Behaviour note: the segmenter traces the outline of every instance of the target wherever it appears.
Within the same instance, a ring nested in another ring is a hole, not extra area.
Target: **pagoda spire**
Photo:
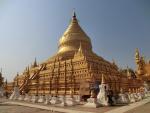
[[[140,55],[139,50],[140,49],[136,48],[135,53],[135,62],[138,64],[140,60]]]
[[[106,84],[106,80],[105,79],[104,74],[102,74],[101,84]]]
[[[76,16],[75,9],[73,9],[73,18],[76,19]]]
[[[35,57],[35,60],[33,66],[36,67],[37,67],[37,62]]]
[[[131,79],[131,75],[129,67],[127,65],[127,70],[126,68],[127,72],[127,76],[130,80]]]
[[[74,23],[78,23],[78,22],[75,10],[73,10],[72,21]]]
[[[82,52],[81,53],[83,52],[82,47],[81,41],[79,47],[78,52]]]

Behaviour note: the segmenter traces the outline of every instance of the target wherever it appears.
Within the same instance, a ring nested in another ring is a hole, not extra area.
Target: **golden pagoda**
[[[137,76],[148,84],[150,90],[150,61],[146,61],[144,58],[144,56],[141,56],[139,51],[138,48],[136,48],[135,55],[136,70],[136,72]]]
[[[127,75],[123,75],[119,70],[116,64],[113,61],[112,63],[107,61],[93,52],[92,47],[91,41],[87,34],[83,31],[78,22],[75,12],[74,13],[72,19],[67,29],[59,40],[58,51],[55,55],[49,58],[41,64],[37,64],[36,59],[34,62],[32,66],[30,68],[29,66],[25,69],[23,73],[18,75],[14,78],[14,85],[18,85],[20,90],[21,94],[27,93],[31,95],[44,95],[48,94],[57,96],[60,95],[78,95],[82,96],[86,95],[90,95],[91,88],[93,88],[96,82],[102,83],[101,82],[102,75],[103,75],[108,84],[109,88],[113,90],[114,94],[117,94],[120,90],[120,88],[122,88],[126,91],[128,91],[128,88],[137,88],[142,84],[136,85],[131,83],[136,83],[136,78],[128,78]]]

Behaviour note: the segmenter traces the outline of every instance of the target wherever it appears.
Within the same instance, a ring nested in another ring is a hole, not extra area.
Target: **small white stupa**
[[[16,83],[13,91],[9,99],[10,99],[13,100],[11,99],[15,100],[19,98],[20,96],[20,92],[18,82],[18,78],[19,74],[17,72],[16,80],[17,78],[17,83]]]
[[[106,84],[106,83],[103,73],[102,76],[101,85],[99,85],[100,92],[98,93],[97,97],[97,101],[100,105],[104,106],[108,106],[109,105],[108,100],[107,94],[108,84]]]

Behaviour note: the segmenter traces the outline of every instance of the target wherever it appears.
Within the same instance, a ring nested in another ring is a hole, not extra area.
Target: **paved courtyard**
[[[124,113],[150,113],[150,102],[148,103],[147,103],[139,107],[133,108],[135,109],[130,110],[127,112]]]
[[[55,113],[47,110],[45,110],[36,108],[32,108],[23,106],[13,105],[4,104],[2,105],[1,103],[0,108],[0,113]],[[54,112],[57,113],[59,112]]]
[[[9,100],[0,98],[0,113],[55,113],[47,110],[46,110],[35,108],[28,107],[16,105],[11,104],[7,104],[3,103],[8,101]],[[54,112],[57,113],[61,113],[59,112]]]
[[[130,105],[124,106],[116,106],[108,107],[90,108],[86,108],[82,106],[84,105],[79,105],[72,107],[60,107],[51,105],[47,105],[39,104],[40,103],[33,104],[28,102],[16,101],[10,101],[6,99],[1,99],[0,97],[0,113],[32,113],[106,113],[104,112],[109,113],[150,113],[150,98],[144,100],[140,102],[135,103]],[[126,109],[127,109],[127,111],[123,110]],[[144,104],[141,104],[142,103]],[[124,111],[126,112],[123,112]]]
[[[11,110],[11,113],[54,113],[54,111],[52,112],[48,110],[38,109],[40,108],[34,108],[23,106],[8,104],[0,104],[0,113],[10,113]],[[86,113],[86,111],[90,111],[96,113],[103,113],[111,109],[113,109],[108,107],[95,108],[95,110],[90,108],[80,108],[76,107],[74,108],[69,108],[72,110],[77,110],[76,113],[78,113],[78,110],[80,110],[84,112],[85,111],[85,113]],[[56,112],[55,110],[55,113],[65,113],[63,112]]]
[[[92,108],[83,107],[83,105],[78,105],[71,107],[60,107],[52,105],[46,105],[38,103],[34,104],[30,103],[32,102],[15,101],[10,101],[6,99],[0,99],[0,113],[10,113],[11,110],[11,113],[54,113],[55,110],[53,109],[58,109],[57,110],[59,109],[59,112],[55,112],[56,113],[66,113],[65,110],[68,110],[68,113],[70,109],[70,113],[79,113],[79,110],[82,113],[89,113],[87,112],[96,113],[103,113],[108,111],[119,107],[119,106],[106,107]],[[43,110],[48,108],[53,110],[53,112],[46,110]],[[39,109],[39,105],[42,108],[44,108],[42,109]],[[9,103],[9,104],[7,103],[8,101]]]

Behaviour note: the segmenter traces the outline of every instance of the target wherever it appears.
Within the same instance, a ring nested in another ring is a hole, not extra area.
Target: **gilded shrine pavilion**
[[[109,88],[113,90],[114,94],[119,94],[121,87],[124,91],[128,91],[130,89],[135,89],[141,87],[143,83],[142,80],[137,77],[133,77],[129,70],[127,73],[122,73],[115,63],[114,62],[110,62],[99,56],[92,50],[92,44],[90,39],[80,26],[76,17],[76,14],[74,13],[71,21],[68,27],[62,36],[59,41],[57,53],[53,56],[49,58],[45,61],[39,64],[38,64],[36,60],[34,62],[32,66],[25,69],[23,73],[17,75],[14,79],[14,86],[19,86],[20,93],[23,94],[27,93],[30,95],[46,95],[48,94],[56,96],[63,95],[76,95],[85,96],[85,95],[89,96],[91,91],[95,86],[98,82],[100,84],[102,79],[102,75],[104,75],[103,78],[107,84],[108,84]]]

